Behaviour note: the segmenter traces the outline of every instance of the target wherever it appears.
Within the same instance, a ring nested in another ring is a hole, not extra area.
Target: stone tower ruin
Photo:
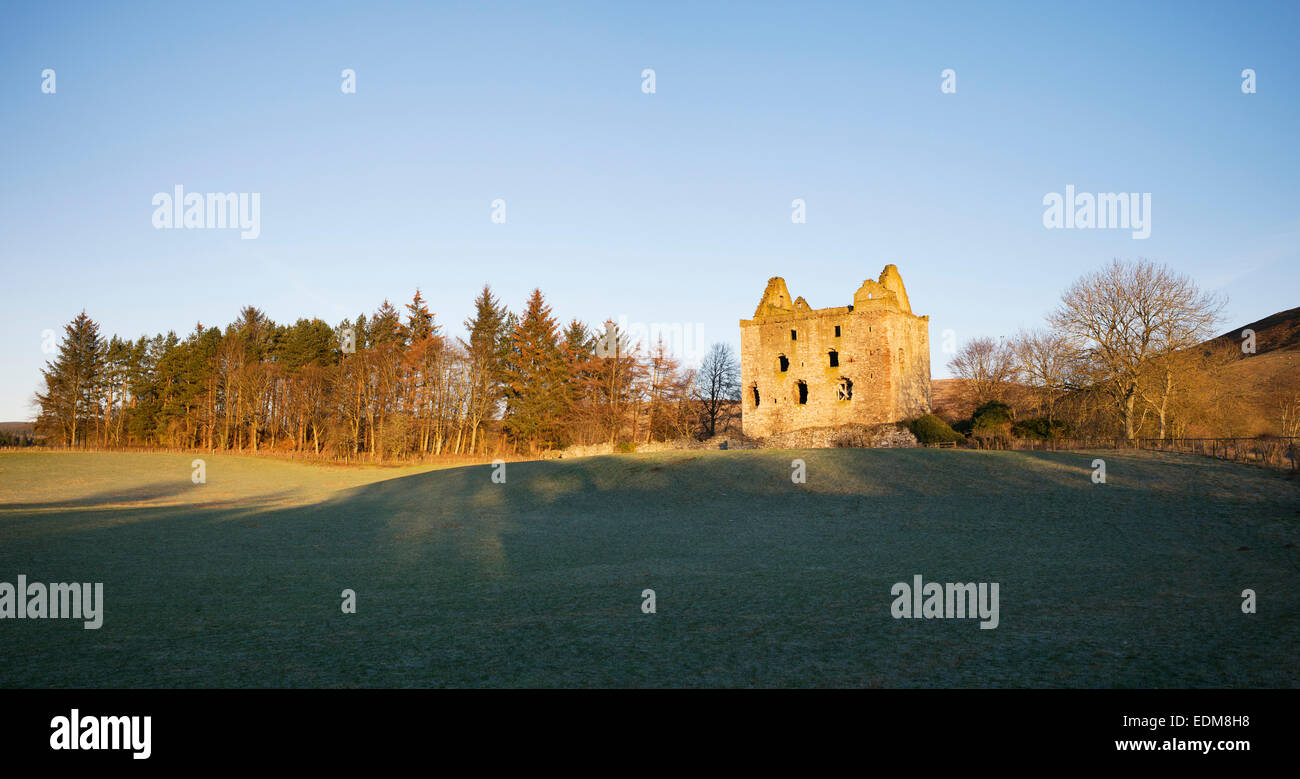
[[[746,436],[761,437],[803,428],[895,422],[916,417],[931,410],[928,317],[914,316],[898,268],[893,263],[885,267],[877,280],[865,280],[853,296],[853,305],[813,310],[802,297],[792,299],[782,278],[771,277],[752,319],[741,320],[742,428]]]

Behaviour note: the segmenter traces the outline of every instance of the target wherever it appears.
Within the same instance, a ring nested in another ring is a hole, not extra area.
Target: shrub
[[[1010,424],[1014,422],[1011,408],[1006,404],[999,401],[989,401],[975,409],[971,419],[974,427],[996,427],[1003,424]]]
[[[631,453],[635,451],[636,447],[635,442],[625,441],[616,443],[615,451],[619,453]]]
[[[1053,420],[1050,425],[1046,417],[1039,417],[1015,423],[1012,428],[1012,433],[1015,437],[1025,439],[1042,440],[1064,436],[1068,434],[1068,429],[1064,422]]]
[[[971,437],[982,447],[1002,449],[1010,446],[1013,422],[1011,409],[1007,404],[997,401],[989,401],[976,409],[971,420]]]
[[[940,418],[932,414],[926,414],[908,423],[908,427],[921,444],[949,443],[964,440],[964,436],[956,431]]]

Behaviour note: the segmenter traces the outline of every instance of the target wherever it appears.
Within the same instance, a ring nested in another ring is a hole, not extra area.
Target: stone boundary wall
[[[688,450],[847,448],[914,448],[919,445],[915,436],[903,425],[887,423],[875,425],[857,424],[800,429],[781,433],[762,439],[749,438],[739,435],[721,435],[702,441],[691,438],[665,442],[637,443],[634,453],[647,453]],[[616,445],[604,443],[573,447],[544,454],[541,459],[561,459],[607,455],[619,453]]]
[[[872,425],[856,424],[837,426],[807,428],[779,433],[762,440],[761,448],[801,449],[806,448],[913,448],[919,446],[916,437],[904,426],[894,423]]]

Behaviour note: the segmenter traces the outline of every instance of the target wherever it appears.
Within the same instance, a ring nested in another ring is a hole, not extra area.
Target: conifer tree
[[[492,293],[490,288],[486,283],[475,301],[475,312],[464,324],[469,336],[468,341],[462,341],[468,359],[466,413],[470,434],[469,452],[473,453],[477,447],[482,423],[497,413],[503,398],[503,375],[506,355],[512,332],[508,330],[510,314]]]
[[[564,367],[559,345],[558,324],[539,289],[533,289],[513,334],[510,364],[505,373],[507,396],[506,431],[514,441],[528,444],[530,451],[535,452],[539,446],[554,443],[558,436],[557,413],[562,403]]]
[[[408,344],[416,344],[437,335],[438,328],[435,322],[435,316],[428,310],[427,302],[423,299],[421,291],[417,288],[411,303],[406,304],[407,322],[402,327],[402,334]]]
[[[107,348],[106,343],[99,333],[99,326],[83,311],[65,327],[63,339],[58,348],[58,355],[42,372],[45,383],[45,392],[37,394],[36,398],[42,410],[37,424],[46,432],[57,435],[69,446],[85,445],[89,440],[91,429],[97,418],[99,407],[99,393]]]

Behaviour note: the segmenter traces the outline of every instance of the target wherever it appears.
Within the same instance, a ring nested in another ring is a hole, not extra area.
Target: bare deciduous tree
[[[1163,266],[1145,261],[1129,263],[1116,260],[1103,269],[1079,278],[1063,295],[1058,307],[1048,318],[1056,332],[1076,343],[1089,367],[1093,385],[1103,389],[1118,409],[1126,438],[1134,439],[1136,427],[1136,404],[1141,386],[1172,372],[1159,393],[1171,392],[1173,364],[1169,356],[1196,345],[1211,335],[1224,304],[1221,297],[1200,290],[1190,279]]]
[[[701,424],[706,437],[714,436],[721,421],[723,428],[740,398],[740,367],[729,345],[715,342],[709,350],[696,373],[693,394],[700,411]]]
[[[1070,383],[1077,369],[1078,354],[1070,340],[1063,333],[1041,330],[1021,331],[1011,342],[1011,350],[1015,356],[1020,380],[1033,389],[1037,395],[1039,408],[1048,420],[1049,428],[1056,418],[1055,411],[1060,394]]]
[[[1300,435],[1300,393],[1293,392],[1288,396],[1279,397],[1276,402],[1278,413],[1280,432],[1281,436],[1293,438]]]
[[[949,370],[958,378],[963,380],[963,390],[973,405],[978,406],[992,400],[1003,401],[1017,371],[1016,355],[1005,341],[982,337],[967,342],[948,363]]]

